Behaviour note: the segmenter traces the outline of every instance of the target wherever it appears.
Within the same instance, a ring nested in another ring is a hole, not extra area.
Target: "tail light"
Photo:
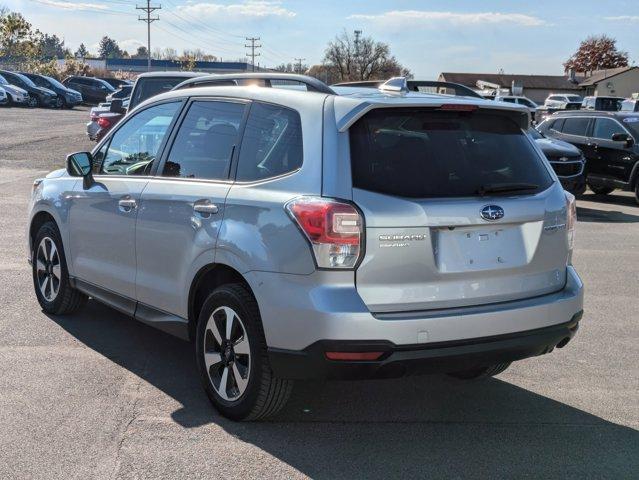
[[[100,127],[105,129],[110,128],[111,124],[111,121],[108,119],[104,117],[99,117],[97,121],[97,122]]]
[[[575,196],[570,193],[566,191],[565,193],[566,199],[566,225],[568,245],[569,250],[572,252],[574,245],[575,228],[577,219],[576,205],[576,201]]]
[[[311,244],[317,265],[321,268],[354,268],[363,252],[362,244],[363,232],[363,219],[358,210],[351,204],[330,199],[315,197],[299,197],[288,202],[285,207],[290,216],[294,219]]]

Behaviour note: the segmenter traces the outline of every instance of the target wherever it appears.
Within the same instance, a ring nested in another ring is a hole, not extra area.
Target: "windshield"
[[[528,129],[527,133],[535,140],[537,140],[545,138],[539,131],[532,127]]]
[[[59,88],[66,89],[66,87],[61,83],[57,80],[51,77],[47,76],[43,76],[50,84],[54,86]]]
[[[635,140],[639,141],[639,116],[629,116],[624,118],[623,118],[622,122],[625,127],[629,130],[635,139]]]
[[[583,100],[582,97],[581,97],[577,95],[570,95],[566,97],[569,102],[580,102],[580,104]]]
[[[14,72],[13,75],[14,75],[24,82],[27,85],[31,87],[36,87],[36,86],[31,79],[30,79],[24,75],[17,73]]]
[[[518,125],[504,114],[480,110],[472,112],[435,111],[428,109],[402,108],[395,109],[385,108],[372,111],[359,120],[350,130],[353,183],[355,187],[386,194],[412,198],[463,196],[476,196],[488,191],[513,192],[516,186],[520,193],[534,193],[545,189],[552,184],[552,180],[536,150]]]

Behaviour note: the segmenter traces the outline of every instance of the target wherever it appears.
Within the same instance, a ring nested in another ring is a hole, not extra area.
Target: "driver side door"
[[[77,281],[83,282],[83,288],[98,297],[105,293],[95,287],[128,299],[121,299],[119,303],[120,309],[133,314],[135,294],[136,261],[135,250],[135,226],[138,213],[138,202],[156,166],[156,160],[162,151],[166,137],[181,107],[180,101],[152,105],[124,120],[94,155],[94,183],[85,189],[82,182],[78,182],[71,200],[69,224],[70,228],[71,261]]]

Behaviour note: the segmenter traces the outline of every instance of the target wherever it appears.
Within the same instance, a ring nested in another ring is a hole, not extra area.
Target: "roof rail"
[[[209,86],[232,86],[251,85],[259,82],[258,85],[266,87],[273,87],[271,81],[275,80],[282,81],[298,82],[305,85],[308,91],[323,93],[333,95],[337,94],[332,89],[323,82],[315,78],[304,75],[281,73],[271,73],[262,72],[258,73],[220,74],[214,74],[188,79],[175,86],[172,90]]]
[[[392,77],[377,88],[381,91],[386,92],[404,93],[409,91],[408,85],[406,77],[400,77]]]

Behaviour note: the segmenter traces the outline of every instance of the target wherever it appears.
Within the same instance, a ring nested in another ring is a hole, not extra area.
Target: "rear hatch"
[[[373,109],[350,127],[350,143],[354,201],[364,213],[366,229],[365,255],[356,271],[356,286],[361,297],[372,312],[414,311],[488,304],[537,296],[563,289],[569,252],[565,229],[566,203],[564,192],[554,180],[539,154],[518,123],[502,111],[475,108],[448,110],[444,108],[393,108]]]

